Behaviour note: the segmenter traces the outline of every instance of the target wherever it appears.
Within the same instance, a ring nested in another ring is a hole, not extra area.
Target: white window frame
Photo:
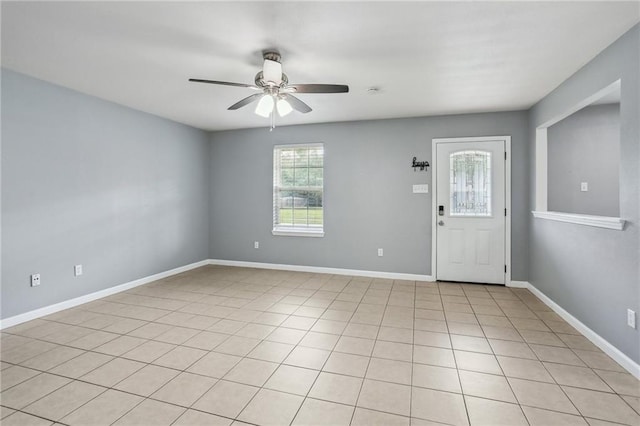
[[[323,218],[322,226],[318,227],[308,227],[310,228],[297,227],[277,226],[274,222],[276,220],[272,218],[273,226],[272,235],[277,236],[312,237],[324,237],[324,194],[325,190],[324,185],[324,177],[325,151],[324,143],[320,142],[316,143],[290,144],[278,145],[274,145],[273,150],[274,161],[273,162],[273,179],[272,183],[273,195],[272,215],[276,208],[276,196],[275,198],[276,184],[275,180],[276,172],[276,167],[275,160],[276,150],[291,148],[312,148],[323,147],[323,179],[322,192],[323,200],[322,204]]]
[[[536,143],[535,180],[535,209],[531,212],[535,218],[583,225],[618,230],[623,230],[626,221],[618,217],[613,217],[548,211],[548,134],[548,128],[598,100],[604,96],[616,90],[620,90],[621,80],[619,79],[578,103],[564,112],[545,122],[536,128]]]

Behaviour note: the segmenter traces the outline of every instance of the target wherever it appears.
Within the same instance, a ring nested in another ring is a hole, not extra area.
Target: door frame
[[[478,143],[476,142],[504,141],[506,155],[505,166],[505,204],[507,211],[505,218],[505,262],[506,268],[504,285],[508,287],[511,285],[511,220],[512,213],[511,198],[511,136],[494,136],[492,137],[466,137],[444,138],[436,138],[432,139],[432,186],[433,190],[432,201],[432,226],[431,275],[434,281],[437,281],[437,194],[438,189],[437,180],[437,169],[438,165],[437,156],[437,145],[444,143],[469,142]]]

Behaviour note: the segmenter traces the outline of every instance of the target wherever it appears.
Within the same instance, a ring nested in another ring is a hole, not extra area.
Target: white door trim
[[[432,201],[432,239],[431,276],[437,281],[437,175],[437,156],[436,152],[437,144],[441,143],[460,142],[475,142],[504,141],[506,154],[505,171],[505,205],[507,209],[507,214],[505,218],[505,262],[507,269],[505,276],[505,286],[510,286],[511,282],[511,217],[512,213],[511,198],[511,136],[497,136],[493,137],[467,137],[445,138],[436,138],[432,139],[432,186],[433,190]]]

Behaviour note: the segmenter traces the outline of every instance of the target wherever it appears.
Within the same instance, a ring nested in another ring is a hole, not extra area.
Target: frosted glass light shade
[[[258,115],[263,117],[268,118],[272,112],[274,108],[274,98],[270,95],[266,95],[261,98],[256,107],[255,112]]]
[[[292,112],[293,109],[289,103],[284,99],[279,99],[277,102],[276,106],[279,116],[283,117],[287,115]]]

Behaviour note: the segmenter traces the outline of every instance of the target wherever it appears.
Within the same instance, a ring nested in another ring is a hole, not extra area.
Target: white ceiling
[[[262,65],[261,51],[271,47],[281,51],[284,71],[292,83],[334,83],[350,85],[350,94],[298,95],[315,110],[305,115],[295,112],[278,121],[278,125],[525,109],[534,104],[640,20],[640,2],[468,2],[76,2],[2,2],[2,66],[32,76],[163,117],[203,129],[216,130],[267,126],[268,120],[254,115],[252,106],[236,111],[227,111],[227,106],[252,93],[249,89],[188,83],[188,77],[251,83]],[[368,87],[380,87],[378,95],[367,94]]]

